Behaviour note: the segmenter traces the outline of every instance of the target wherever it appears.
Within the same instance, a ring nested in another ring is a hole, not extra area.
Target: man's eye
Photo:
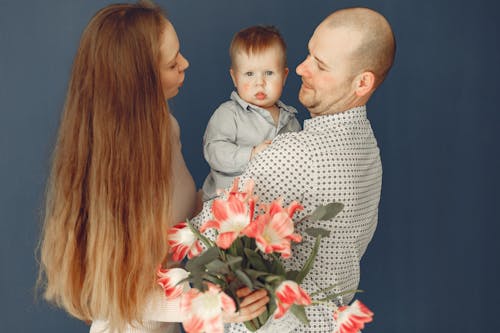
[[[274,74],[274,72],[272,71],[265,71],[265,75],[268,76],[270,76]]]
[[[250,77],[254,75],[254,73],[252,72],[245,72],[244,75]]]

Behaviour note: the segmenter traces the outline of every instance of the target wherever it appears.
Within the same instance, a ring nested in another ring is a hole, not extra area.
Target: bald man
[[[297,67],[296,71],[302,78],[302,85],[299,94],[300,101],[309,111],[312,117],[340,113],[356,107],[365,105],[375,90],[385,78],[393,62],[395,49],[394,37],[390,26],[385,18],[377,12],[364,8],[351,8],[337,11],[326,18],[316,29],[308,45],[309,55],[306,60]]]
[[[326,18],[316,29],[308,44],[309,54],[296,70],[303,80],[298,98],[311,114],[311,118],[305,121],[303,131],[278,136],[268,148],[253,159],[241,177],[242,181],[251,178],[255,180],[255,192],[263,202],[270,202],[278,197],[283,197],[285,205],[295,200],[303,203],[304,209],[296,218],[296,222],[311,213],[317,206],[335,201],[345,204],[344,210],[332,220],[315,222],[306,220],[296,225],[297,231],[303,235],[303,242],[293,245],[291,258],[284,260],[287,269],[301,270],[312,249],[315,240],[304,232],[309,227],[320,227],[330,231],[330,237],[323,239],[313,268],[301,285],[309,294],[336,284],[336,292],[358,289],[360,277],[360,261],[376,229],[381,186],[382,170],[378,146],[366,113],[366,104],[375,90],[384,80],[393,62],[395,47],[394,37],[390,26],[385,18],[375,11],[363,8],[352,8],[337,11]],[[306,310],[310,322],[309,326],[302,324],[290,314],[279,320],[270,320],[261,332],[283,333],[288,332],[333,332],[336,326],[331,305],[310,306]],[[198,225],[209,219],[211,202],[206,202],[202,213],[193,221]],[[225,332],[248,332],[242,324],[231,324],[226,326]],[[354,295],[350,294],[332,301],[337,305],[350,303]],[[316,299],[326,296],[319,294]]]

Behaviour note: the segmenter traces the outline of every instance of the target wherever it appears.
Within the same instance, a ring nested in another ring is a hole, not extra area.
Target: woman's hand
[[[244,299],[240,304],[240,308],[239,311],[232,314],[223,314],[223,318],[224,322],[229,323],[242,322],[250,320],[255,318],[261,314],[266,310],[266,305],[269,301],[269,298],[265,289],[262,289],[252,292],[249,288],[245,287],[237,290],[237,296]]]

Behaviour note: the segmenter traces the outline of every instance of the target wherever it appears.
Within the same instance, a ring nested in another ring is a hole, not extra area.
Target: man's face
[[[309,42],[309,55],[296,69],[297,74],[302,77],[302,83],[299,95],[299,100],[309,111],[312,117],[320,115],[336,113],[341,112],[354,107],[356,97],[353,80],[354,76],[351,69],[349,57],[355,49],[360,40],[361,36],[358,32],[345,28],[331,28],[322,23],[315,31]]]

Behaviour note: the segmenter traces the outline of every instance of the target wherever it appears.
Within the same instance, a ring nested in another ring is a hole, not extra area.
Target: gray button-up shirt
[[[243,172],[249,161],[253,147],[265,141],[274,139],[277,135],[288,132],[300,131],[301,127],[295,116],[298,110],[279,101],[276,103],[280,110],[279,121],[276,125],[269,111],[244,101],[234,90],[231,95],[230,100],[220,105],[209,120],[204,137],[204,157],[212,169],[203,184],[204,200],[208,199],[216,195],[216,190],[230,187],[232,180]]]

